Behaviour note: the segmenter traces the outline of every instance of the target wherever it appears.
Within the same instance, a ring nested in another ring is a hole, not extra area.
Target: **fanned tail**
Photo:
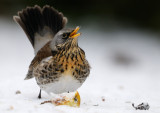
[[[47,5],[42,8],[37,5],[33,6],[35,7],[27,7],[26,9],[22,9],[24,10],[18,12],[18,16],[15,16],[13,17],[16,22],[20,25],[26,34],[32,45],[36,51],[36,52],[45,45],[48,41],[52,39],[56,33],[64,27],[67,22],[67,18],[63,16],[63,14],[59,12],[55,9],[54,8]]]

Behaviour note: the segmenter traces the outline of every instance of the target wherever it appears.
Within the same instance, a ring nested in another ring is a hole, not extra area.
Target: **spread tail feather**
[[[37,5],[33,6],[35,7],[27,7],[26,9],[22,9],[24,10],[18,12],[18,16],[14,16],[13,18],[17,24],[18,23],[20,25],[26,34],[32,45],[35,48],[36,45],[34,45],[39,43],[40,42],[36,42],[36,36],[34,35],[38,34],[39,37],[44,38],[44,35],[48,33],[49,31],[50,35],[49,34],[50,38],[53,38],[56,33],[64,27],[67,22],[67,18],[63,16],[63,14],[59,12],[55,9],[54,8],[47,5],[42,8]],[[42,48],[46,43],[43,38],[44,44],[41,44]]]

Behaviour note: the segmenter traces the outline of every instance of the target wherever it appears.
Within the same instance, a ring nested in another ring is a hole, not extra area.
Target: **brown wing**
[[[34,77],[32,74],[33,73],[33,69],[45,58],[50,57],[48,56],[52,56],[52,54],[50,46],[50,40],[45,46],[40,49],[32,61],[29,67],[28,74],[26,76],[25,80],[30,79]]]

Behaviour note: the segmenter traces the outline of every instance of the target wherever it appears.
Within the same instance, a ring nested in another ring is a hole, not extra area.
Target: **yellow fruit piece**
[[[80,96],[77,90],[76,92],[70,93],[65,93],[58,96],[61,96],[57,98],[57,97],[49,101],[46,101],[40,104],[51,103],[57,106],[61,105],[65,105],[73,107],[80,107],[80,100],[81,102]]]

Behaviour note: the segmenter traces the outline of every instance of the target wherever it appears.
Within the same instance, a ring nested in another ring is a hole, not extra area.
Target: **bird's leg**
[[[41,88],[38,96],[39,99],[41,99]]]

